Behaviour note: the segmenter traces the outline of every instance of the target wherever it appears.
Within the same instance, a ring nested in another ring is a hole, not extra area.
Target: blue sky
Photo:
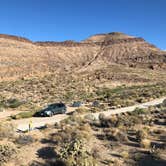
[[[86,38],[91,35],[99,33],[114,32],[114,31],[123,32],[128,34],[145,38],[148,41],[156,45],[162,49],[166,49],[166,0],[0,0],[0,33],[17,35],[26,37],[34,41],[60,41],[72,39],[78,41]]]

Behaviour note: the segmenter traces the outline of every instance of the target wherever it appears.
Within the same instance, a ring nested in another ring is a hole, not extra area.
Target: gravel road
[[[47,124],[53,124],[67,118],[70,115],[64,114],[58,114],[60,115],[55,115],[52,117],[34,117],[26,119],[14,120],[11,122],[15,125],[16,125],[18,130],[24,131],[28,129],[28,125],[31,120],[32,122],[33,128],[39,128],[46,125]],[[112,114],[117,114],[125,112],[129,112],[133,111],[136,107],[142,108],[146,108],[150,106],[156,105],[162,103],[165,98],[166,100],[166,97],[163,97],[163,98],[152,100],[152,101],[140,104],[135,104],[137,105],[122,108],[116,109],[110,109],[107,111],[96,113],[91,113],[96,117],[94,118],[98,118],[98,117],[100,113],[104,113],[107,117],[108,116]],[[75,110],[75,108],[69,107],[68,108],[68,112],[71,112]]]

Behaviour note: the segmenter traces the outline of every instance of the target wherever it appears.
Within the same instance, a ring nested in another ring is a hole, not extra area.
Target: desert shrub
[[[59,158],[66,163],[67,166],[86,166],[88,165],[93,166],[97,166],[97,162],[96,161],[93,157],[91,153],[86,147],[86,145],[83,140],[79,139],[76,139],[68,143],[64,144],[60,150],[59,155],[60,156]]]
[[[136,102],[141,103],[147,102],[147,101],[145,97],[138,97],[137,99],[136,97]]]
[[[20,135],[17,139],[16,137],[15,143],[22,145],[25,145],[33,143],[34,141],[33,137],[29,135]]]
[[[0,106],[0,112],[3,112],[4,110],[4,108]]]
[[[104,111],[102,108],[102,110],[98,107],[92,107],[89,111],[93,113]]]
[[[57,144],[60,148],[60,150],[57,149],[57,153],[59,156],[59,158],[58,159],[66,164],[66,166],[78,166],[76,165],[84,166],[88,165],[95,166],[96,162],[92,154],[89,150],[89,148],[87,148],[89,140],[92,138],[92,131],[90,126],[87,122],[86,124],[83,119],[76,116],[72,116],[66,121],[65,119],[64,121],[60,123],[58,132],[57,132],[51,136],[51,140]],[[71,122],[72,120],[72,124]]]
[[[166,106],[166,99],[165,99],[162,104],[165,108]]]
[[[127,134],[123,131],[120,130],[116,128],[107,128],[103,130],[105,135],[108,140],[111,140],[121,142],[127,142],[128,140]]]
[[[84,118],[83,118],[76,114],[74,114],[65,119],[60,122],[60,126],[63,125],[68,125],[66,124],[70,125],[75,126],[73,125],[84,124],[85,123]]]
[[[99,159],[100,157],[100,146],[94,146],[91,151],[92,155],[95,159]]]
[[[99,117],[100,126],[103,127],[118,127],[123,126],[130,127],[134,125],[142,123],[142,119],[136,116],[130,115],[125,115],[121,114],[117,115],[112,115],[108,117],[107,118],[104,114],[100,114]]]
[[[131,115],[137,115],[144,114],[148,114],[148,112],[149,114],[148,109],[140,108],[136,107],[138,108],[135,108],[135,110],[131,112]]]
[[[78,108],[74,111],[81,114],[84,113],[88,113],[89,111],[90,110],[84,107],[79,107],[81,108]]]
[[[101,121],[105,119],[106,119],[106,118],[105,114],[101,113],[99,115],[99,120],[101,120]]]
[[[158,160],[162,159],[163,157],[164,159],[164,155],[163,154],[165,153],[165,149],[161,149],[154,147],[153,146],[150,150],[150,153],[152,157]]]
[[[108,88],[101,88],[97,89],[96,94],[97,95],[99,100],[109,101],[110,102],[110,106],[116,106],[120,105],[122,107],[132,105],[135,103],[141,103],[146,102],[151,99],[160,97],[166,95],[166,91],[165,86],[164,84],[151,84],[153,85],[148,85],[132,86],[126,87],[128,86],[119,86],[115,88],[112,89]]]
[[[106,116],[102,113],[99,114],[99,120],[101,128],[102,127],[108,127],[107,122]]]
[[[1,101],[0,102],[0,108],[2,111],[5,107],[5,104],[3,100]]]
[[[26,111],[19,113],[15,115],[12,115],[11,118],[14,119],[20,119],[33,117],[35,115],[36,111]]]
[[[0,103],[0,107],[3,108],[16,108],[24,104],[26,102],[20,101],[21,100],[14,98],[13,100],[12,98],[7,100],[5,99],[1,100]]]
[[[142,121],[139,117],[130,115],[126,115],[125,113],[125,115],[119,114],[117,117],[117,122],[115,123],[115,127],[121,127],[122,126],[131,127],[137,124],[140,124]]]
[[[130,155],[129,154],[127,151],[123,151],[121,154],[121,155],[124,159],[128,159]]]
[[[108,126],[111,127],[117,127],[117,124],[119,120],[117,116],[115,115],[113,115],[109,117],[108,120]]]
[[[140,147],[147,149],[149,149],[151,146],[151,141],[148,139],[142,139],[140,142]]]
[[[14,126],[12,124],[8,123],[1,123],[0,126],[0,139],[7,138],[13,138],[14,136]]]
[[[87,140],[87,141],[91,138],[92,134],[92,132],[91,128],[89,124],[84,122],[85,121],[81,122],[83,120],[78,117],[73,117],[72,121],[70,118],[66,121],[64,119],[64,121],[60,123],[58,132],[53,135],[52,140],[56,142],[56,143],[60,145],[60,144],[65,143],[72,141],[72,139],[80,139]]]
[[[16,152],[16,149],[14,145],[10,143],[2,144],[0,142],[0,165],[3,165],[3,163],[8,162],[15,153],[16,155],[17,150]]]
[[[115,99],[112,99],[109,103],[110,106],[112,106],[125,107],[130,106],[135,104],[135,102],[133,100],[129,99],[113,98]]]
[[[142,129],[143,130],[138,130],[136,133],[136,137],[139,143],[140,142],[141,142],[142,139],[146,139],[148,136],[148,135],[147,131]]]
[[[12,108],[16,108],[23,104],[23,102],[15,98],[14,99],[10,99],[6,101],[6,106]]]
[[[92,114],[88,114],[84,116],[85,120],[89,121],[90,122],[95,121],[96,120],[95,116],[92,115]]]

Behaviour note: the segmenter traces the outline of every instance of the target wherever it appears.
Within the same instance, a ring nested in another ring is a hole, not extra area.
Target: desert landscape
[[[10,35],[0,34],[0,144],[0,166],[110,166],[166,166],[166,51],[164,51],[140,37],[132,36],[119,32],[106,33],[93,35],[78,42],[72,40],[68,40],[63,42],[43,41],[34,42],[26,38]],[[53,103],[64,103],[68,112],[64,114],[60,114],[49,117],[35,117],[37,113]],[[80,103],[74,107],[74,102]],[[31,129],[28,125],[32,123]]]

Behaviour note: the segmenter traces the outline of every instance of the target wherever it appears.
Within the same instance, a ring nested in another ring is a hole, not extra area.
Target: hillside
[[[21,165],[32,166],[86,166],[134,166],[165,165],[166,149],[166,127],[166,87],[166,52],[147,42],[142,38],[128,35],[118,32],[94,35],[80,42],[70,40],[62,42],[47,41],[43,42],[34,42],[25,38],[9,35],[0,34],[0,118],[1,122],[0,127],[0,166],[17,166]],[[63,114],[46,117],[36,117],[42,109],[42,111],[51,104],[63,102],[66,106],[67,112]],[[74,107],[73,104],[78,102],[82,103],[80,107]]]
[[[62,71],[66,71],[79,72],[93,70],[116,64],[134,68],[136,67],[140,68],[161,70],[165,69],[166,65],[166,53],[162,51],[153,45],[148,43],[144,39],[126,35],[117,31],[112,33],[104,34],[100,34],[92,36],[87,39],[80,42],[69,41],[59,42],[33,42],[25,38],[14,36],[0,34],[0,80],[8,80],[12,79],[16,80],[18,78],[36,76],[42,76],[49,73]]]

